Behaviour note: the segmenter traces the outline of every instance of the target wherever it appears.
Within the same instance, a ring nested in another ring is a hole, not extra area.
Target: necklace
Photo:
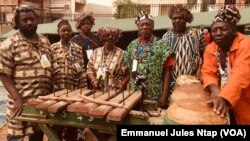
[[[109,69],[111,68],[109,68],[115,55],[116,50],[115,52],[115,46],[113,49],[111,55],[109,52],[108,54],[106,53],[105,52],[104,46],[103,49],[102,54],[101,67],[106,67],[108,71]],[[107,66],[106,63],[109,63]]]
[[[220,87],[222,88],[226,85],[229,78],[229,75],[231,71],[231,68],[229,60],[229,53],[228,51],[226,58],[224,55],[223,57],[227,59],[224,60],[220,58],[222,57],[220,51],[221,50],[219,50],[216,55],[217,61],[218,70],[219,74],[218,72],[220,79]],[[224,65],[224,71],[222,67],[222,65],[223,67],[222,62]]]
[[[33,59],[37,59],[40,60],[41,58],[41,54],[42,54],[40,49],[42,49],[41,42],[39,37],[36,33],[34,36],[35,37],[29,38],[28,38],[25,36],[20,32],[21,37],[27,42],[29,47],[28,46],[28,51],[30,55]],[[32,50],[36,51],[38,55],[38,56],[32,52]]]
[[[155,36],[152,36],[148,42],[143,45],[139,42],[141,42],[140,39],[138,39],[137,44],[133,51],[133,56],[134,54],[135,58],[138,62],[142,62],[143,59],[147,57],[145,56],[147,56],[149,51],[150,51],[151,46],[153,46],[153,43]],[[139,49],[140,46],[142,49],[142,51],[140,52],[138,51]]]
[[[76,62],[76,55],[74,51],[73,52],[71,44],[67,45],[63,45],[61,41],[60,44],[62,51],[63,51],[66,58],[69,57],[69,58],[72,57],[74,62],[75,60]]]
[[[37,47],[40,43],[40,41],[38,35],[36,34],[30,38],[28,38],[25,36],[24,35],[21,31],[20,33],[21,35],[24,39],[25,40],[29,43],[32,44],[32,45]]]

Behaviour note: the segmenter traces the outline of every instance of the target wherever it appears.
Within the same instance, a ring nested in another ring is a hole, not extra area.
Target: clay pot
[[[193,76],[184,75],[177,78],[177,85],[176,89],[172,93],[170,101],[170,105],[166,111],[166,114],[164,118],[164,124],[174,124],[191,125],[195,125],[199,124],[204,125],[213,125],[226,124],[228,123],[227,118],[223,118],[218,115],[213,111],[213,107],[208,107],[210,106],[206,103],[210,100],[210,96],[209,92],[205,91],[203,88],[202,84]]]
[[[176,85],[179,86],[183,85],[184,84],[199,84],[200,82],[201,81],[197,80],[195,76],[189,75],[181,75],[177,77],[176,81]]]
[[[164,124],[173,124],[192,125],[224,125],[228,123],[227,119],[221,117],[214,112],[212,107],[210,107],[206,102],[208,101],[204,99],[193,99],[191,100],[183,99],[181,100],[176,101],[169,106],[166,112],[166,115],[164,119]]]
[[[184,99],[192,100],[195,99],[203,99],[208,100],[210,98],[210,94],[207,91],[203,90],[203,88],[201,84],[197,83],[198,84],[184,84],[177,87],[173,92],[171,96],[171,98],[170,102],[172,103],[172,102]]]

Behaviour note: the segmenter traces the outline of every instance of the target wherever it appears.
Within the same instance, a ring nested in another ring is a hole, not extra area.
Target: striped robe
[[[166,41],[169,44],[173,51],[174,52],[173,57],[175,62],[172,68],[171,73],[170,91],[170,95],[172,93],[176,82],[177,77],[181,75],[194,75],[196,72],[197,66],[199,59],[199,53],[197,45],[197,40],[193,35],[192,31],[191,30],[186,32],[186,34],[181,35],[174,33],[175,32],[171,29],[163,35],[162,39]]]

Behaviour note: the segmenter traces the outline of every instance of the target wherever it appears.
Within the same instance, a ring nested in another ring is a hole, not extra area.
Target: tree
[[[197,5],[197,0],[188,0],[187,3],[188,8],[191,9],[193,9],[191,8],[195,5]]]
[[[124,18],[132,18],[136,17],[139,12],[143,10],[148,9],[149,6],[147,5],[139,5],[135,3],[130,0],[118,0],[113,3],[113,4],[116,8],[116,11],[115,16],[117,19]]]

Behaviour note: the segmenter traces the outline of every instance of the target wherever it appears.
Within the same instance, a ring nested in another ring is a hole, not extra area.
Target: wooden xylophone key
[[[77,113],[81,114],[79,115],[89,116],[89,112],[91,111],[98,106],[98,104],[94,102],[87,102],[89,103],[79,105]],[[107,100],[111,97],[112,97],[116,96],[119,92],[120,91],[111,90],[108,95],[108,93],[105,93],[98,97],[96,97],[95,101],[98,102],[96,101],[101,101],[105,102]],[[99,91],[98,93],[100,93]],[[90,95],[89,97],[91,97]],[[96,94],[97,96],[97,93]]]
[[[82,103],[84,102],[75,102],[71,103],[68,107],[67,105],[67,110],[68,112],[77,113],[77,112],[79,109],[80,105],[84,104]]]
[[[80,98],[81,96],[81,89],[78,89],[76,90],[69,93],[68,92],[68,96],[64,95],[60,97],[59,96],[57,100],[60,101],[48,107],[47,111],[53,113],[59,112],[58,111],[63,109],[72,102],[70,101],[65,101],[65,99],[70,98]]]
[[[89,113],[90,116],[96,118],[104,118],[113,108],[113,106],[105,105],[101,105],[91,111]],[[127,91],[123,92],[125,91],[122,92],[115,97],[109,100],[111,102],[116,103],[120,103],[125,100],[125,99],[129,97],[130,93],[131,92]]]
[[[69,112],[78,113],[80,109],[88,108],[91,109],[93,107],[97,107],[94,105],[96,105],[95,103],[87,102],[86,103],[80,102],[75,102],[71,104],[67,107],[67,111]],[[93,98],[98,97],[104,94],[100,91],[93,91],[94,93],[90,95],[88,96],[90,97],[95,97]]]
[[[39,104],[36,106],[35,105],[35,109],[39,110],[40,111],[47,111],[47,108],[52,105],[56,103],[58,101],[54,100],[48,100],[44,102]]]
[[[137,103],[139,102],[142,96],[142,95],[141,91],[136,91],[136,92],[130,95],[126,100],[125,106],[124,106],[121,108],[115,108],[111,111],[108,114],[106,118],[108,119],[106,120],[115,121],[122,121],[126,115],[130,114],[129,113],[133,108],[136,104]]]
[[[61,97],[59,96],[66,95],[64,94],[68,91],[65,89],[58,91],[54,93],[44,96],[39,96],[38,99],[48,100],[50,98],[54,98],[55,99],[57,97]]]
[[[46,96],[39,96],[38,98],[34,98],[28,99],[27,104],[33,107],[35,107],[40,104],[45,102],[47,100],[46,97],[52,97],[50,96],[55,97],[53,96],[57,97],[63,95],[66,91],[66,89],[60,91],[58,91]],[[46,99],[43,99],[44,98]]]
[[[27,104],[33,107],[39,104],[44,102],[44,100],[39,99],[35,98],[31,98],[27,100]]]
[[[66,90],[63,90],[56,92],[56,96],[55,98],[53,93],[49,95],[45,96],[40,96],[37,98],[41,99],[46,100],[45,102],[41,103],[34,107],[38,110],[43,111],[47,111],[48,107],[52,106],[52,105],[57,103],[59,99],[60,100],[65,100],[63,99],[67,98],[67,94],[68,96],[72,96],[76,95],[76,92],[78,92],[79,94],[79,90],[75,90],[77,91],[75,92],[70,92],[68,95],[67,92],[69,92],[69,91],[65,89]]]

